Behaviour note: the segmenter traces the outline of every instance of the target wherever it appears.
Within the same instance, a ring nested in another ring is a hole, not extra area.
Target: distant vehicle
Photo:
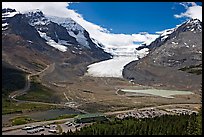
[[[50,128],[50,125],[46,125],[45,128]]]
[[[72,123],[70,123],[65,125],[69,126],[68,127],[72,126]]]
[[[35,129],[31,130],[27,130],[27,133],[31,134],[36,133],[39,131]]]
[[[44,126],[41,125],[37,125],[32,128],[39,128]]]
[[[35,129],[27,130],[27,133],[31,134],[35,133],[46,130],[42,127],[36,128],[37,127],[33,128]]]
[[[48,131],[48,132],[55,133],[57,132],[57,130],[51,129],[49,130]]]
[[[55,125],[50,125],[50,127],[54,128],[58,126]]]
[[[75,124],[74,127],[79,127],[81,125],[79,124]]]
[[[34,128],[29,126],[24,126],[26,127],[22,128],[22,130],[30,130]]]
[[[64,123],[66,125],[70,123],[71,123],[73,122],[68,121]]]
[[[32,134],[35,132],[32,130],[28,130],[27,133]]]
[[[41,127],[36,130],[40,131],[44,131],[45,129]]]
[[[68,121],[69,122],[67,122],[64,124],[68,126],[68,127],[72,126],[72,123]]]

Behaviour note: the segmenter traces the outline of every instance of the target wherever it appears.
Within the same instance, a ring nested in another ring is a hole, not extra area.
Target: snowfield
[[[137,54],[130,56],[115,56],[111,59],[103,61],[89,65],[88,68],[86,75],[96,77],[111,77],[122,78],[122,72],[125,65],[131,62],[131,61],[138,60],[138,57],[142,58],[148,54],[148,49],[146,48],[143,49],[137,52]]]

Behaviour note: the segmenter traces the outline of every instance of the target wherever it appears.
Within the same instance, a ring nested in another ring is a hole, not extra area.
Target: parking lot
[[[165,112],[164,110],[150,108],[146,109],[136,110],[120,114],[116,115],[117,118],[122,119],[126,118],[127,117],[133,117],[138,119],[143,118],[152,118],[157,116],[168,115],[180,114],[189,115],[193,113],[197,113],[195,114],[199,113],[197,111],[193,111],[191,110],[178,108],[176,109],[165,109]]]
[[[91,125],[93,123],[76,123],[72,121],[69,121],[62,124],[59,124],[62,130],[62,132],[66,132],[65,133],[70,130],[73,132],[77,129],[79,129],[85,126]]]
[[[79,129],[85,126],[86,125],[90,125],[90,122],[89,124],[83,123],[84,124],[80,123],[76,123],[72,121],[68,121],[58,124],[54,124],[38,125],[32,125],[32,124],[19,129],[16,129],[8,131],[2,132],[2,135],[52,135],[61,134],[62,132],[66,132],[65,133],[70,130],[74,131],[73,132],[77,129],[75,128]]]
[[[3,132],[2,131],[2,135],[43,135],[41,134],[47,135],[51,135],[56,134],[60,131],[57,129],[57,125],[53,124],[49,125],[33,125],[27,126],[23,128],[9,131]]]

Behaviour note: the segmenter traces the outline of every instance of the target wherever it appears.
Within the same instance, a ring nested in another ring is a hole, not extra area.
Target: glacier
[[[108,60],[103,61],[89,65],[88,68],[87,73],[85,75],[89,76],[98,77],[108,77],[123,78],[122,73],[123,70],[125,65],[126,65],[132,61],[137,60],[144,57],[145,56],[149,53],[149,49],[145,48],[141,50],[134,53],[134,54],[127,56],[121,56],[123,55],[117,56],[113,56],[113,58]]]

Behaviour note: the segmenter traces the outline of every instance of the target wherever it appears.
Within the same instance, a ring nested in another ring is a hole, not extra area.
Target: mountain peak
[[[178,27],[177,30],[184,32],[189,31],[197,31],[201,32],[202,30],[202,22],[198,19],[191,19],[187,21]]]
[[[2,8],[2,13],[6,13],[11,12],[9,13],[13,12],[17,12],[16,11],[15,9],[8,8],[4,8],[3,10]]]
[[[23,13],[25,13],[27,17],[32,17],[30,16],[35,17],[43,17],[44,15],[42,11],[38,9],[34,9],[36,10],[30,10]]]
[[[15,15],[20,13],[18,12],[14,9],[8,8],[3,8],[2,11],[2,20],[5,20],[5,18],[9,18],[14,16]]]
[[[160,35],[157,39],[150,44],[148,45],[141,46],[140,45],[139,50],[145,48],[153,49],[153,48],[161,46],[163,44],[170,39],[175,37],[179,35],[180,33],[187,32],[197,33],[198,32],[202,32],[202,22],[198,19],[191,19],[181,24],[176,26],[175,28],[169,29],[163,30],[165,31],[158,32]]]
[[[186,22],[190,23],[199,23],[203,22],[198,19],[196,17],[195,19],[191,19]]]

